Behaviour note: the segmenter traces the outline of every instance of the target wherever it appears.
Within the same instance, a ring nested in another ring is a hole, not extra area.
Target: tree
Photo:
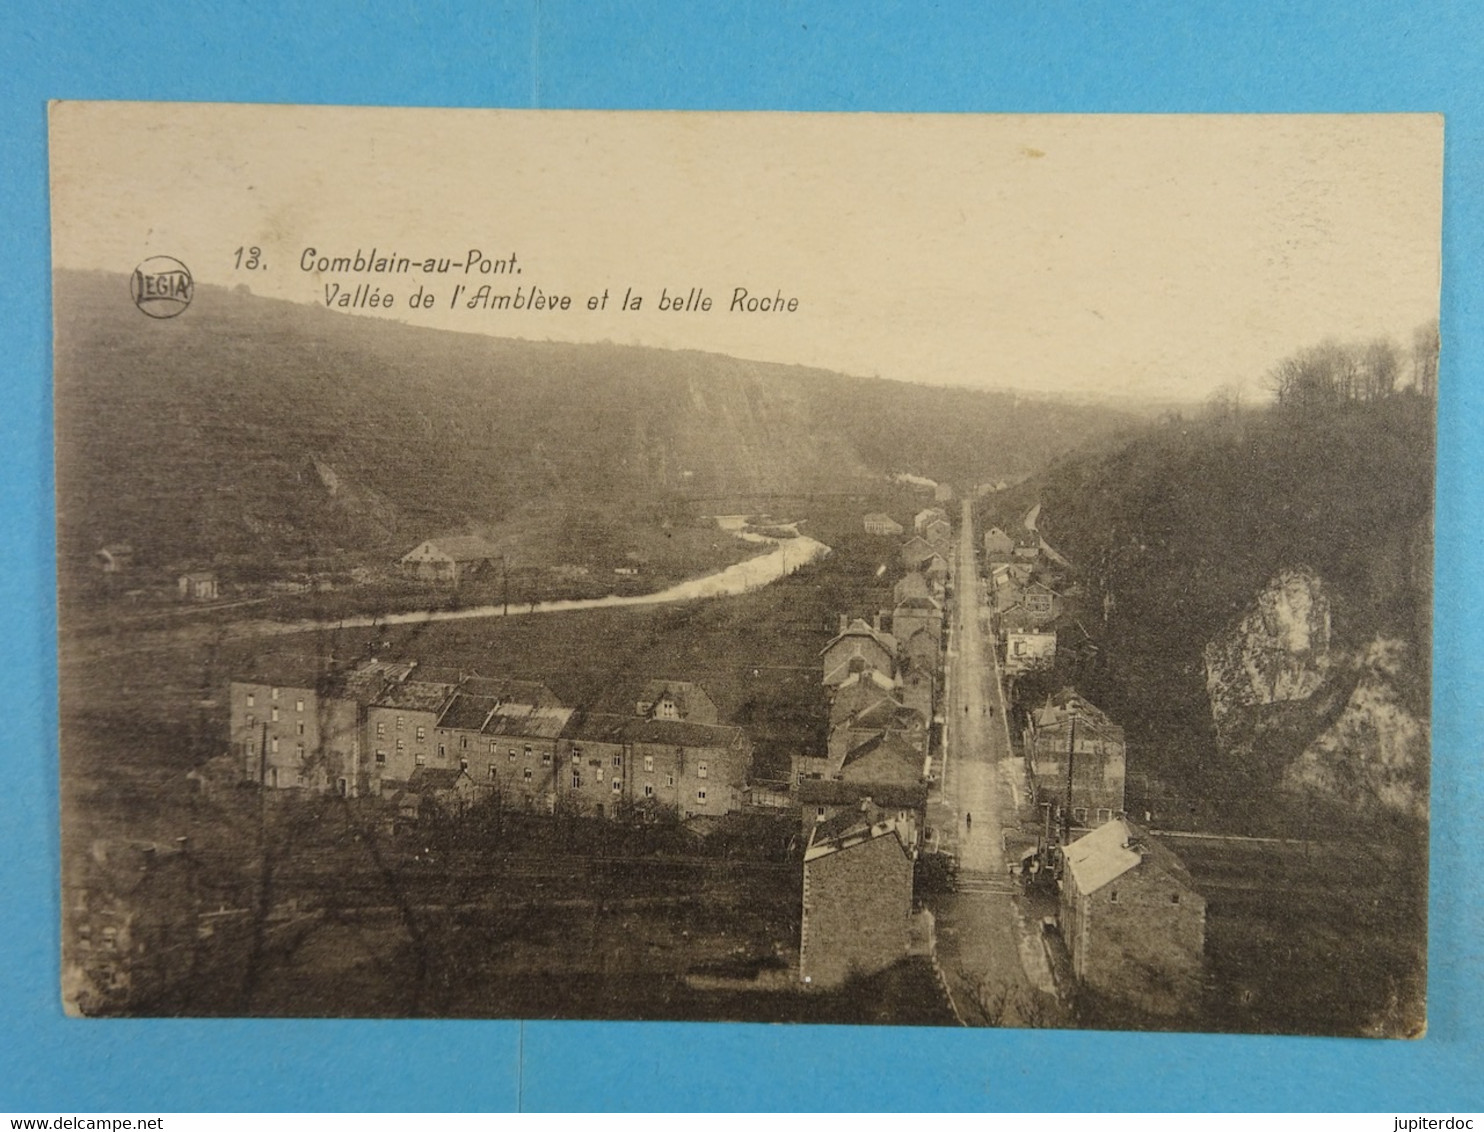
[[[1440,346],[1439,322],[1435,319],[1425,323],[1414,330],[1412,348],[1413,388],[1420,394],[1429,398],[1436,397]]]
[[[1390,338],[1379,337],[1366,344],[1363,359],[1363,377],[1362,400],[1374,400],[1386,398],[1394,393],[1401,368],[1400,350]]]

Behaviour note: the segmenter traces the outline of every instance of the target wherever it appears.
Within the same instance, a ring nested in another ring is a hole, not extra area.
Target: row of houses
[[[279,657],[230,683],[230,740],[246,779],[265,788],[328,791],[344,795],[413,795],[462,806],[494,795],[506,806],[552,813],[558,806],[603,817],[667,806],[682,816],[726,814],[741,809],[753,747],[742,729],[719,723],[716,707],[700,684],[652,680],[635,693],[632,713],[604,713],[566,707],[543,683],[421,668],[415,661],[371,661],[348,666],[318,660]]]
[[[853,974],[870,975],[907,956],[912,936],[914,862],[924,838],[933,728],[942,671],[942,648],[949,531],[939,509],[918,515],[921,531],[904,544],[901,560],[906,572],[893,584],[889,632],[883,628],[883,611],[870,619],[841,617],[839,630],[822,652],[822,679],[830,694],[827,749],[798,760],[797,791],[805,841],[800,952],[800,980],[813,987],[835,987]]]
[[[931,507],[918,512],[913,518],[912,523],[914,534],[932,543],[946,542],[951,536],[952,526],[946,511],[938,507]],[[904,534],[906,528],[889,514],[882,512],[874,512],[863,515],[863,526],[865,533],[878,536],[893,537]]]
[[[982,536],[986,584],[991,608],[993,628],[1003,656],[1007,676],[1051,665],[1055,659],[1057,643],[1056,624],[1065,611],[1065,596],[1053,586],[1053,576],[1042,562],[1043,544],[1037,531],[1019,530],[1012,536],[999,527],[992,527]]]
[[[1042,848],[1055,861],[1058,890],[1058,932],[1068,973],[1083,987],[1157,1016],[1187,1013],[1198,1003],[1203,985],[1205,902],[1178,856],[1125,816],[1127,751],[1124,729],[1074,688],[1067,687],[1026,711],[1020,737],[1029,786],[1043,817]],[[1058,582],[1066,561],[1049,548],[1035,530],[1019,530],[1013,535],[993,526],[983,536],[985,570],[994,626],[1008,677],[1051,665],[1056,659],[1059,629],[1078,629],[1068,588]]]

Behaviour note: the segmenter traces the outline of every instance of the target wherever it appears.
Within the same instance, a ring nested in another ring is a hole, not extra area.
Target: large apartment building
[[[415,662],[368,662],[349,666],[312,658],[281,657],[230,685],[230,741],[247,780],[270,789],[298,788],[353,796],[406,788],[432,772],[457,771],[467,775],[478,797],[498,797],[502,805],[551,813],[560,805],[601,817],[668,806],[683,817],[741,810],[753,747],[741,728],[718,724],[716,708],[699,684],[652,680],[635,695],[633,714],[592,713],[564,708],[543,684],[519,680],[495,680],[463,673],[419,670]]]

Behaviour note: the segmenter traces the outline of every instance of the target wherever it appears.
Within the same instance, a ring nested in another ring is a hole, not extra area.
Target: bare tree
[[[1439,322],[1434,319],[1414,329],[1412,347],[1413,387],[1421,395],[1431,398],[1436,397],[1440,346]]]
[[[1362,398],[1366,400],[1382,399],[1391,396],[1395,391],[1402,364],[1400,351],[1392,339],[1381,337],[1373,340],[1365,346],[1363,360],[1363,377]]]

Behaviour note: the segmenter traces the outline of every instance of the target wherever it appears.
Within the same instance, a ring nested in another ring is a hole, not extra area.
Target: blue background
[[[6,723],[0,748],[0,1111],[569,1108],[1416,1109],[1484,1109],[1484,901],[1481,897],[1480,635],[1481,343],[1484,8],[1470,3],[1388,4],[1335,0],[1294,7],[1268,2],[1175,3],[769,4],[380,3],[373,18],[359,4],[325,0],[309,7],[270,2],[89,5],[10,3],[0,25],[0,547],[0,638],[5,644]],[[1430,1034],[1416,1043],[1184,1036],[607,1024],[69,1021],[59,1012],[58,867],[46,99],[187,100],[514,107],[933,111],[1312,112],[1441,111],[1448,116],[1436,588]]]

